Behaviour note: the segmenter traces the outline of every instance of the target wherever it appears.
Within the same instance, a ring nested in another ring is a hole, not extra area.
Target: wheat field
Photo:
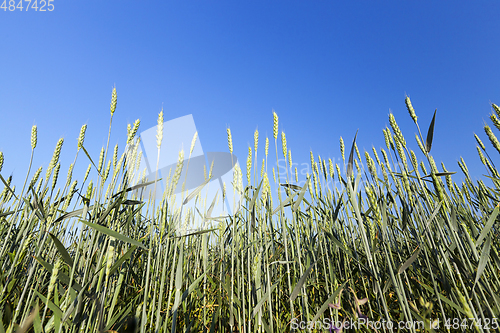
[[[12,178],[1,174],[4,156],[0,153],[0,263],[0,332],[291,332],[499,332],[497,318],[500,310],[499,205],[500,176],[494,164],[500,150],[500,143],[489,125],[483,127],[492,147],[487,146],[475,134],[478,155],[488,174],[487,179],[474,182],[463,159],[457,165],[464,182],[456,183],[453,174],[442,163],[439,168],[431,154],[436,112],[423,137],[413,105],[407,96],[405,104],[418,132],[414,140],[407,142],[393,115],[388,116],[390,127],[383,129],[386,147],[360,153],[355,140],[340,140],[341,164],[311,154],[311,174],[300,184],[284,132],[280,133],[278,115],[273,113],[271,138],[259,138],[259,131],[254,132],[254,147],[249,147],[245,170],[235,167],[233,182],[225,185],[241,196],[241,206],[235,213],[219,220],[216,227],[181,235],[175,230],[180,222],[210,219],[211,199],[200,196],[200,188],[180,195],[166,189],[161,200],[142,195],[138,189],[156,186],[156,181],[144,183],[137,161],[141,158],[137,152],[139,121],[129,125],[126,148],[108,146],[117,103],[116,89],[112,92],[108,140],[98,156],[90,156],[84,142],[86,125],[82,126],[77,145],[58,140],[49,168],[33,170],[31,164],[22,189],[14,188]],[[171,190],[181,181],[181,170],[188,165],[191,152],[180,152],[176,170],[167,180]],[[62,148],[76,150],[75,158],[64,178],[59,158]],[[492,103],[491,123],[500,131],[500,108]],[[162,111],[158,118],[157,149],[163,146]],[[89,167],[80,179],[72,174],[75,163]],[[34,125],[31,134],[32,160],[37,144],[37,129]],[[233,155],[232,134],[228,127],[228,150]],[[284,159],[286,174],[274,166]],[[187,202],[195,203],[197,210],[183,209]],[[90,170],[96,171],[97,177],[89,178]],[[205,184],[212,179],[209,170]]]

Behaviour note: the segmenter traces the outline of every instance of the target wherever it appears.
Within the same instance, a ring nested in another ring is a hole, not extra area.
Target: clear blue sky
[[[272,108],[277,112],[295,162],[309,162],[309,150],[326,158],[339,158],[339,136],[344,137],[347,148],[358,128],[358,145],[361,151],[384,146],[382,129],[388,124],[388,113],[392,110],[411,148],[419,152],[413,137],[416,130],[404,104],[405,93],[410,96],[425,133],[434,109],[438,108],[432,153],[437,162],[444,161],[450,171],[460,171],[456,162],[462,155],[476,176],[485,173],[476,154],[473,133],[477,132],[487,145],[491,156],[498,160],[482,129],[491,111],[490,102],[500,104],[500,2],[496,1],[248,1],[69,1],[53,0],[54,12],[0,11],[0,115],[0,150],[6,155],[2,174],[6,177],[13,173],[15,182],[21,182],[26,174],[30,153],[30,131],[33,124],[38,126],[38,143],[32,172],[41,165],[47,167],[58,138],[65,137],[61,170],[63,179],[76,151],[76,138],[83,123],[88,124],[85,146],[96,159],[107,138],[111,89],[116,84],[118,99],[110,145],[119,144],[124,147],[127,124],[141,118],[141,131],[156,125],[157,115],[163,105],[166,120],[193,114],[204,151],[227,151],[226,125],[232,128],[235,152],[242,160],[246,160],[247,146],[253,144],[253,131],[259,128],[261,153],[266,134],[272,138]],[[74,177],[81,179],[89,161],[81,154]]]

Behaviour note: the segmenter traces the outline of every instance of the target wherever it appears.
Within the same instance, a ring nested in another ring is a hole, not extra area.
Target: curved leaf
[[[84,220],[80,220],[81,222],[90,227],[102,233],[120,240],[142,248],[146,250],[148,250],[141,242],[137,241],[119,233],[113,230],[103,226],[89,222]]]
[[[427,153],[429,153],[431,149],[433,137],[434,128],[436,112],[437,112],[437,109],[436,109],[433,116],[432,120],[429,127],[426,139],[426,149]]]
[[[353,156],[355,148],[355,144],[358,131],[357,131],[353,140],[353,141],[349,157],[347,167],[346,178],[349,179],[352,174],[353,168]]]

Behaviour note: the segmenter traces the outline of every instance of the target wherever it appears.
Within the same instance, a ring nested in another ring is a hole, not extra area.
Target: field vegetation
[[[499,332],[496,321],[500,311],[499,202],[500,176],[491,157],[500,152],[500,144],[488,124],[483,128],[493,148],[485,145],[476,134],[477,151],[487,173],[487,179],[474,181],[463,158],[457,163],[463,182],[455,183],[453,174],[442,164],[438,167],[431,153],[436,114],[422,135],[410,98],[406,98],[406,107],[416,126],[416,151],[412,150],[391,113],[388,127],[383,130],[386,147],[360,153],[354,140],[340,140],[341,164],[311,154],[311,173],[301,185],[284,134],[279,131],[278,114],[273,114],[273,138],[261,138],[255,131],[253,147],[249,147],[245,175],[237,165],[234,170],[234,181],[229,186],[242,195],[241,207],[237,212],[217,221],[217,227],[181,235],[176,230],[179,223],[211,219],[211,206],[221,202],[200,196],[201,188],[179,195],[171,191],[180,181],[181,168],[188,166],[190,152],[180,152],[176,172],[165,180],[169,186],[160,201],[146,196],[139,189],[157,186],[157,182],[143,183],[141,171],[137,169],[139,120],[128,127],[127,145],[121,154],[119,147],[104,146],[99,156],[89,156],[84,142],[86,125],[82,127],[78,141],[66,143],[64,148],[76,150],[75,160],[64,175],[58,158],[65,140],[59,139],[48,169],[29,170],[23,188],[14,188],[11,177],[1,176],[0,216],[0,332],[286,332],[296,330],[319,332],[360,332],[391,331],[382,322],[422,322],[425,326],[405,327],[400,332]],[[86,174],[77,179],[72,175],[75,163],[89,164]],[[500,131],[500,108],[494,104],[490,119]],[[169,142],[162,142],[163,112],[158,119],[157,149]],[[117,102],[116,89],[112,91],[110,130]],[[32,157],[37,145],[37,129],[34,125],[31,135]],[[278,165],[281,158],[286,162],[286,174],[271,165]],[[354,329],[347,325],[360,320],[371,321]],[[196,201],[196,210],[183,209],[186,203]],[[228,146],[232,155],[232,134],[228,128]],[[96,171],[97,177],[89,179],[90,170]],[[0,152],[0,172],[4,157]],[[212,175],[208,169],[206,186]]]

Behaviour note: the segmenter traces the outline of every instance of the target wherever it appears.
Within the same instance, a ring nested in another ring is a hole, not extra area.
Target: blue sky
[[[5,157],[2,176],[13,174],[15,183],[23,181],[29,164],[31,125],[38,125],[38,142],[32,172],[41,165],[47,167],[58,138],[65,137],[61,171],[64,176],[76,153],[76,139],[83,123],[88,124],[85,146],[96,159],[107,138],[111,89],[116,84],[118,99],[110,144],[119,143],[123,150],[126,138],[126,125],[140,117],[142,131],[155,126],[158,113],[163,106],[166,121],[192,113],[204,152],[227,151],[226,126],[232,129],[235,154],[245,161],[248,145],[253,146],[253,131],[259,128],[261,153],[266,134],[272,138],[272,109],[277,112],[295,162],[309,162],[309,150],[326,158],[339,159],[339,136],[343,137],[348,148],[357,129],[360,151],[384,146],[382,129],[388,124],[388,113],[392,110],[411,148],[419,152],[413,136],[416,130],[403,102],[407,93],[411,98],[424,134],[436,108],[437,114],[432,153],[437,162],[444,161],[450,171],[460,171],[456,162],[462,155],[475,177],[485,173],[475,150],[474,132],[481,136],[494,160],[499,160],[482,130],[491,110],[490,103],[500,104],[500,21],[497,16],[500,6],[498,1],[270,1],[86,1],[54,1],[54,12],[0,11],[0,28],[3,33],[0,45],[0,149]],[[81,179],[89,161],[81,154],[74,176]]]

